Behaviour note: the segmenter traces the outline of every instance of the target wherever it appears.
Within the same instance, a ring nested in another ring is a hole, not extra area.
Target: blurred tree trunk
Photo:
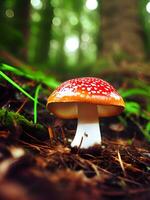
[[[37,40],[35,50],[35,55],[34,59],[35,63],[42,64],[46,63],[48,61],[49,55],[50,44],[51,34],[52,23],[53,15],[53,7],[51,5],[50,0],[42,0],[43,6],[40,12],[41,18],[40,23],[39,21],[38,27]]]
[[[81,46],[82,40],[81,38],[83,33],[83,29],[81,21],[82,14],[84,5],[84,1],[82,0],[77,0],[73,2],[72,3],[73,9],[77,16],[78,20],[77,28],[78,30],[79,46],[78,51],[78,61],[76,61],[82,65],[83,57],[83,52]]]
[[[1,37],[0,47],[1,49],[12,53],[15,55],[22,54],[20,53],[25,54],[21,52],[22,49],[26,43],[25,38],[26,37],[25,30],[27,31],[28,29],[27,24],[29,13],[30,0],[15,1],[11,1],[5,0],[7,1],[0,1],[0,39]]]
[[[63,74],[65,70],[66,64],[66,56],[64,51],[65,39],[64,34],[62,34],[59,38],[59,47],[57,51],[57,55],[55,61],[54,69],[57,74],[58,71]],[[63,24],[62,27],[63,29]]]
[[[16,1],[15,5],[14,6],[14,18],[13,22],[14,28],[18,31],[16,32],[21,33],[22,46],[25,48],[21,49],[21,55],[25,61],[27,58],[27,48],[26,46],[28,38],[29,24],[30,7],[30,0],[22,0],[20,1]],[[19,51],[20,53],[20,49],[19,48],[21,44],[20,45],[19,43],[14,45],[14,51]]]
[[[115,0],[111,1],[107,0],[101,0],[100,3],[101,26],[101,35],[102,33],[101,42],[101,51],[104,56],[111,56],[116,55],[121,53],[125,53],[133,58],[140,60],[144,59],[145,55],[144,48],[144,44],[142,36],[142,28],[140,24],[139,15],[138,0]]]
[[[4,31],[1,30],[4,30],[4,24],[6,23],[5,16],[5,2],[4,1],[0,1],[0,31],[1,29],[0,34],[0,39],[1,37],[0,45],[0,49],[3,49],[4,47],[4,43],[2,42],[2,38],[4,38]]]

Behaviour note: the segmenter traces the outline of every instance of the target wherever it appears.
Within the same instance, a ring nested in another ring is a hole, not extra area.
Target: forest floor
[[[2,108],[0,111],[0,200],[47,200],[51,199],[56,200],[81,200],[101,200],[114,199],[125,200],[129,199],[138,200],[146,200],[150,199],[150,148],[148,143],[136,125],[130,120],[127,121],[127,127],[120,123],[117,117],[109,118],[101,120],[102,142],[102,146],[96,146],[89,150],[73,149],[70,148],[70,141],[74,137],[77,120],[64,120],[58,119],[47,112],[45,107],[38,105],[38,124],[34,124],[31,120],[33,120],[33,103],[26,97],[6,81],[0,82],[0,105]],[[38,84],[34,81],[30,81],[27,79],[13,76],[13,80],[33,91]],[[40,92],[39,101],[45,105],[47,95],[49,91],[46,87]]]

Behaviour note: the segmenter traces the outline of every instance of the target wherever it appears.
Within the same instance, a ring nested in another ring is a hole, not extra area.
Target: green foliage
[[[6,64],[1,64],[0,66],[1,70],[12,72],[17,75],[25,77],[35,81],[40,82],[48,86],[53,89],[57,87],[60,83],[58,81],[57,82],[55,78],[47,76],[47,75],[42,72],[37,70],[38,71],[34,71],[26,68],[26,67],[19,69]]]
[[[149,121],[146,125],[145,129],[144,130],[144,134],[146,139],[150,142],[150,123]]]
[[[126,117],[126,121],[129,117],[133,123],[137,125],[138,129],[139,128],[146,139],[146,140],[150,142],[150,102],[150,86],[145,83],[141,83],[141,81],[135,80],[133,80],[132,82],[133,86],[134,87],[126,90],[124,89],[120,89],[119,92],[126,102],[125,113]],[[145,121],[143,125],[137,120],[138,118],[140,119],[141,117]],[[137,101],[136,99],[137,97],[143,101],[144,106],[139,103],[141,101]],[[124,118],[122,119],[121,117],[121,122],[122,120],[124,124],[127,125],[127,123]],[[136,120],[134,119],[136,116],[137,118]]]
[[[140,115],[141,111],[141,107],[140,107],[139,103],[135,102],[126,102],[126,104],[125,111],[128,116],[129,116],[134,114],[135,115]]]
[[[141,114],[142,117],[147,120],[150,120],[150,112],[147,110],[143,110],[143,112]]]
[[[133,88],[126,90],[120,89],[119,92],[121,94],[123,98],[126,98],[134,96],[140,96],[138,95],[143,96],[150,97],[150,86],[147,91],[147,88]]]
[[[39,82],[43,83],[53,88],[57,87],[59,83],[53,78],[50,78],[46,76],[46,75],[41,72],[37,71],[38,72],[34,72],[28,69],[20,69],[4,64],[1,65],[1,70],[8,71],[20,76],[22,76],[36,81]],[[31,100],[34,102],[34,123],[37,123],[37,104],[44,106],[44,105],[39,102],[38,101],[38,97],[41,86],[41,84],[38,85],[35,91],[35,95],[33,98],[24,88],[19,85],[12,79],[2,71],[0,71],[0,74],[2,77],[3,78],[16,88],[22,93],[26,96]]]
[[[0,75],[7,81],[11,84],[26,96],[31,100],[34,101],[34,123],[37,123],[37,104],[40,103],[38,104],[43,105],[39,102],[38,101],[38,96],[39,90],[41,86],[39,85],[36,89],[35,93],[35,97],[34,98],[20,86],[14,81],[4,73],[1,71],[0,70]]]
[[[128,89],[120,89],[119,92],[123,98],[124,98],[126,102],[126,106],[125,111],[127,115],[135,115],[140,116],[148,120],[150,119],[150,115],[149,117],[148,114],[150,110],[149,106],[150,104],[150,86],[144,83],[141,83],[141,81],[133,81],[133,83],[136,87]],[[144,110],[140,104],[136,99],[136,98],[144,100],[143,99],[144,96],[146,111]],[[131,98],[132,100],[132,101],[130,100]],[[137,87],[138,85],[138,89]],[[134,102],[133,100],[134,98]]]
[[[148,131],[150,135],[150,123],[149,121],[146,125],[145,131],[146,129],[147,133]]]

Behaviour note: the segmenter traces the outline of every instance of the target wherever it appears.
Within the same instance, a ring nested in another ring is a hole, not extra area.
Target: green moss
[[[14,132],[17,127],[20,129],[18,130],[23,130],[22,132],[24,131],[28,133],[32,134],[38,138],[41,139],[48,139],[48,134],[47,129],[40,124],[35,124],[31,121],[28,120],[23,116],[17,113],[10,111],[9,111],[5,109],[0,109],[0,117],[1,127],[5,127],[9,130]]]

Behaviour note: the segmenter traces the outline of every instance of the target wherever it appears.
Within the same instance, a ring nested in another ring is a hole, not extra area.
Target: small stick
[[[48,127],[48,132],[50,140],[50,144],[52,144],[52,141],[55,137],[55,135],[51,127],[49,125]]]
[[[20,106],[16,112],[16,113],[20,113],[20,112],[26,103],[27,103],[28,99],[25,99],[21,106]]]
[[[66,145],[66,139],[63,127],[61,127],[62,138],[63,140],[64,145]]]
[[[117,152],[120,165],[122,170],[125,177],[127,176],[123,163],[121,157],[119,150],[117,151],[119,152]]]
[[[79,153],[81,145],[82,145],[83,139],[83,135],[82,137],[78,148],[77,155]]]

